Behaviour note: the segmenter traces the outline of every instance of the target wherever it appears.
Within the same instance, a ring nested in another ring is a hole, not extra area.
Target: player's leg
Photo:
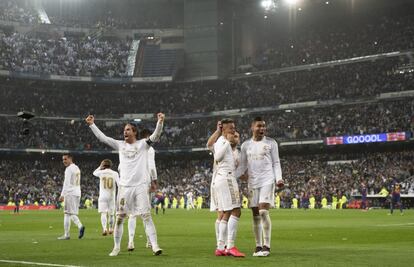
[[[85,228],[78,217],[79,206],[80,202],[80,197],[74,196],[68,196],[70,201],[72,202],[71,207],[72,205],[73,209],[71,212],[71,219],[77,226],[79,230],[79,234],[78,238],[80,239],[83,238],[85,230]]]
[[[165,214],[165,199],[161,201],[161,207],[163,211],[163,214]]]
[[[128,234],[129,238],[128,247],[128,251],[133,251],[134,249],[134,239],[136,228],[136,216],[134,215],[129,215],[128,222]]]
[[[261,217],[259,211],[259,189],[250,189],[249,192],[248,199],[249,207],[250,207],[252,211],[253,227],[253,232],[255,237],[256,247],[253,256],[258,256],[258,253],[262,251],[263,245],[263,227]]]
[[[394,204],[394,200],[392,197],[390,200],[390,214],[393,214]]]
[[[145,231],[148,238],[151,244],[154,255],[158,256],[158,255],[162,254],[162,250],[159,246],[157,240],[157,235],[156,230],[151,214],[151,206],[148,194],[148,190],[143,190],[139,188],[136,188],[134,194],[135,194],[134,213],[136,215],[140,215],[143,222]]]
[[[400,198],[398,202],[398,203],[400,211],[401,216],[403,213],[403,204]]]
[[[108,206],[108,202],[103,199],[99,199],[98,202],[98,211],[101,215],[101,221],[102,231],[102,235],[106,236],[108,234],[107,227],[107,222]]]
[[[101,219],[102,231],[102,235],[106,236],[108,234],[107,227],[107,214],[108,213],[104,212],[99,213],[101,214]]]
[[[271,230],[272,226],[270,217],[269,212],[271,206],[274,202],[274,198],[275,184],[270,184],[272,185],[267,185],[260,188],[259,205],[259,215],[260,215],[263,228],[263,248],[260,256],[267,256],[270,254],[271,234]]]
[[[229,211],[222,211],[222,217],[219,224],[218,229],[218,243],[216,251],[216,256],[225,256],[226,254],[225,249],[225,245],[227,240],[228,234],[228,221],[231,215],[231,210],[227,210]]]
[[[65,210],[64,217],[64,235],[57,238],[60,240],[66,240],[70,239],[70,229],[71,221],[70,214],[67,214]],[[65,208],[66,210],[66,206],[65,204]]]
[[[131,203],[129,202],[133,201],[132,197],[131,196],[131,190],[132,189],[121,186],[119,188],[117,199],[117,211],[115,224],[113,236],[114,236],[114,247],[112,251],[109,255],[110,256],[117,256],[119,253],[122,239],[123,231],[123,224],[126,217],[127,212],[130,213],[130,209]]]

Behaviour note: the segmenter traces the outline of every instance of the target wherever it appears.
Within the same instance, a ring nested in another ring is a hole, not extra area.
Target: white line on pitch
[[[0,260],[0,263],[13,263],[25,265],[30,265],[47,266],[65,267],[79,267],[81,266],[69,265],[54,264],[48,263],[30,262],[26,261],[22,261],[4,260]]]
[[[389,224],[375,225],[381,227],[397,226],[405,226],[414,225],[414,223],[405,223],[403,224]]]

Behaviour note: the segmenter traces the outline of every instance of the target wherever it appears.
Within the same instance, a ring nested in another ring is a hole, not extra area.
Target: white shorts
[[[98,212],[101,213],[108,213],[113,214],[115,211],[115,199],[113,198],[99,198],[98,201]]]
[[[240,197],[238,185],[236,179],[233,174],[229,174],[225,175],[217,174],[213,187],[213,192],[215,193],[216,205],[218,211],[229,211],[241,207],[240,201]]]
[[[80,197],[79,196],[67,195],[65,196],[64,197],[64,213],[67,214],[74,215],[78,215],[80,201]]]
[[[150,213],[151,209],[151,204],[150,206],[148,187],[146,186],[139,186],[129,187],[119,186],[117,201],[117,214],[124,214],[136,216],[148,213]]]
[[[259,203],[266,203],[270,204],[271,207],[274,207],[275,193],[275,183],[271,183],[273,184],[266,185],[259,188],[251,189],[249,189],[249,206],[250,208],[259,206]]]
[[[216,202],[217,204],[217,198],[214,190],[213,183],[213,181],[210,187],[210,210],[211,212],[215,212],[217,211],[217,207]]]

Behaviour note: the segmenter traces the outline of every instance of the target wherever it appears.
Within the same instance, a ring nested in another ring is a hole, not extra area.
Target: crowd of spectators
[[[374,97],[381,93],[412,90],[414,83],[414,72],[400,71],[406,63],[406,58],[392,58],[371,62],[367,62],[310,70],[292,72],[275,75],[238,80],[223,80],[207,82],[125,85],[107,85],[88,83],[79,84],[59,82],[33,81],[29,83],[25,80],[13,79],[4,79],[0,86],[0,111],[4,113],[13,113],[23,109],[32,111],[38,115],[44,115],[48,116],[59,115],[83,116],[88,113],[108,117],[119,117],[126,113],[153,113],[161,111],[169,115],[184,114],[257,107],[276,106],[280,104],[310,101],[351,99],[366,97]],[[8,63],[2,59],[3,65]]]
[[[372,134],[388,132],[414,132],[414,100],[410,98],[398,100],[367,103],[353,105],[335,106],[287,110],[278,111],[260,114],[267,122],[268,135],[280,142],[286,141],[323,139],[325,137],[345,135]],[[62,149],[85,150],[109,150],[107,146],[98,141],[86,125],[83,119],[73,121],[69,119],[52,120],[40,119],[34,119],[28,122],[23,122],[15,117],[4,118],[0,119],[0,125],[3,130],[0,134],[0,141],[2,147],[21,148]],[[189,119],[171,120],[167,117],[163,134],[157,148],[204,147],[208,138],[215,129],[217,121],[222,118],[213,117],[198,119]],[[105,134],[118,139],[122,139],[123,124],[128,121],[111,122],[107,121],[95,121]],[[240,133],[242,141],[250,138],[250,123],[257,114],[242,116],[234,117],[237,129]],[[155,120],[140,122],[138,127],[153,129],[155,125]],[[24,135],[20,134],[26,127],[30,132]]]
[[[0,68],[16,72],[40,74],[48,74],[78,76],[94,76],[117,77],[126,76],[127,58],[128,58],[130,42],[129,40],[100,40],[89,38],[72,38],[68,37],[58,38],[54,37],[46,38],[39,37],[29,34],[14,33],[0,34],[0,49],[1,53],[0,64]]]
[[[34,10],[33,6],[27,4],[27,1],[21,0],[0,0],[0,20],[7,21],[13,21],[22,23],[27,24],[34,24],[38,23],[38,17],[35,10]]]
[[[283,176],[286,182],[286,187],[281,195],[284,202],[289,203],[293,197],[299,198],[303,192],[318,198],[346,195],[348,199],[360,195],[361,184],[364,183],[368,189],[368,194],[377,194],[384,187],[389,189],[393,183],[398,182],[402,184],[402,194],[414,194],[413,164],[414,156],[413,151],[403,151],[399,152],[383,152],[352,154],[330,155],[292,156],[281,155]],[[51,204],[55,204],[62,186],[64,169],[59,156],[51,158],[42,155],[36,159],[16,159],[2,160],[0,167],[0,203],[5,204],[13,197],[14,192],[19,191],[26,204],[32,204],[36,201]],[[188,192],[203,196],[208,206],[209,191],[212,174],[212,158],[190,159],[175,157],[173,158],[156,158],[159,183],[159,190],[171,197],[179,198]],[[75,160],[81,171],[82,200],[87,198],[97,200],[99,189],[99,182],[97,178],[92,176],[92,172],[99,164],[99,159],[84,158],[80,157]],[[246,184],[241,184],[242,192],[246,195]]]
[[[124,29],[150,29],[173,28],[178,28],[182,27],[183,19],[183,6],[178,3],[171,2],[162,4],[162,9],[160,3],[140,2],[130,0],[116,1],[118,2],[95,0],[78,3],[50,0],[37,1],[15,0],[0,0],[0,20],[7,21],[18,22],[25,25],[33,25],[41,23],[39,16],[39,10],[44,10],[52,25],[61,26],[91,28]]]
[[[266,23],[260,25],[256,31],[262,33],[253,42],[257,42],[258,49],[250,55],[240,60],[241,67],[238,71],[251,71],[278,68],[306,64],[310,64],[370,55],[389,52],[409,50],[414,48],[414,27],[412,22],[414,18],[411,10],[414,4],[401,1],[397,1],[391,7],[374,10],[373,6],[367,7],[365,11],[361,8],[351,14],[344,8],[337,6],[336,11],[332,4],[331,9],[324,12],[319,7],[314,10],[305,9],[292,19],[286,15],[275,16],[275,19],[269,18]]]

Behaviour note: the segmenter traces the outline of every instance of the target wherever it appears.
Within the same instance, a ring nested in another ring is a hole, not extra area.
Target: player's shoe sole
[[[79,230],[79,234],[78,238],[81,239],[83,238],[85,231],[85,226],[82,226]]]
[[[113,251],[109,254],[109,256],[114,257],[114,256],[118,256],[118,255],[120,251],[120,249],[115,249],[114,247]]]

